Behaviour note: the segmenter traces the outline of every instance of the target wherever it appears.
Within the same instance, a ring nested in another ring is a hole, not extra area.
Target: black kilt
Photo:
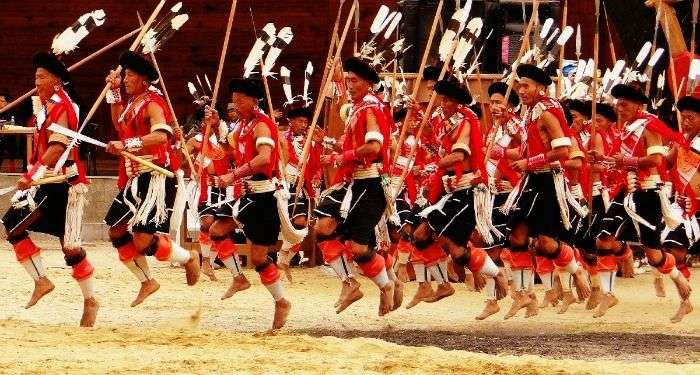
[[[152,177],[152,173],[145,173],[136,177],[137,190],[134,196],[131,186],[132,180],[130,180],[125,188],[121,190],[115,198],[106,215],[104,221],[108,226],[112,227],[123,222],[131,220],[136,212],[133,213],[127,202],[134,206],[137,212],[143,201],[146,197],[149,189]],[[146,224],[137,223],[133,225],[132,230],[136,232],[152,234],[159,233],[167,234],[170,230],[170,221],[177,193],[178,183],[176,177],[166,177],[165,184],[165,204],[168,214],[166,220],[160,224],[156,224],[153,220],[156,214],[155,206],[149,214]]]
[[[309,212],[309,200],[305,190],[306,189],[302,187],[299,197],[296,203],[294,202],[296,197],[296,186],[291,186],[289,190],[290,192],[290,198],[288,202],[288,206],[289,218],[293,221],[295,217],[304,216],[308,216]]]
[[[674,229],[669,231],[663,240],[663,245],[666,247],[682,247],[688,249],[688,254],[692,255],[696,255],[700,254],[700,241],[692,241],[688,236],[686,231],[686,227],[687,223],[684,222],[680,225]],[[700,220],[700,212],[695,212],[695,218]]]
[[[66,211],[68,199],[68,193],[70,186],[68,183],[56,183],[54,184],[46,184],[39,186],[34,195],[34,200],[37,206],[33,211],[27,206],[16,208],[10,207],[6,212],[2,218],[2,222],[7,232],[10,233],[20,227],[32,214],[39,215],[40,219],[28,226],[25,230],[36,232],[43,233],[59,237],[63,237],[65,230]]]
[[[227,199],[227,195],[226,188],[214,187],[208,187],[208,198],[206,201],[199,203],[198,208],[198,213],[200,218],[207,216],[215,216],[216,211],[218,203]]]
[[[526,175],[515,203],[508,215],[508,232],[519,224],[524,223],[528,226],[529,237],[536,237],[540,235],[544,235],[558,240],[565,232],[565,228],[561,219],[560,208],[556,197],[556,193],[552,171],[541,173],[528,173]]]
[[[456,244],[465,247],[476,225],[476,220],[474,210],[474,203],[473,188],[469,188],[453,192],[441,208],[435,206],[430,212],[425,215],[425,219],[431,228],[437,235],[446,237]]]
[[[507,232],[508,216],[501,211],[501,208],[506,201],[511,192],[499,192],[494,195],[493,202],[492,223],[497,230],[503,234],[503,237],[499,238],[494,236],[495,241],[493,245],[489,246],[491,248],[503,247],[506,246],[508,237]]]
[[[276,244],[280,235],[281,224],[277,207],[277,199],[274,195],[274,191],[262,193],[254,193],[243,195],[238,201],[226,203],[218,207],[215,214],[215,218],[232,218],[239,223],[246,238],[255,245],[266,246],[272,246]],[[238,214],[234,216],[233,207],[238,203]]]
[[[632,199],[635,204],[637,214],[649,222],[655,229],[648,228],[646,225],[639,224],[639,233],[637,233],[632,220],[626,212],[623,202],[627,193],[624,191],[620,191],[612,202],[602,221],[601,229],[598,235],[609,235],[613,236],[620,241],[637,242],[644,246],[656,249],[661,248],[661,242],[660,238],[663,227],[663,219],[661,211],[661,204],[660,197],[657,190],[639,190],[632,193]]]

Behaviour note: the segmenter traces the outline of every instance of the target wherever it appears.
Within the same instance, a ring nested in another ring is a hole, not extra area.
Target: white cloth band
[[[275,147],[275,143],[273,139],[269,137],[258,137],[256,140],[256,148],[262,145],[268,145],[274,148]]]
[[[550,144],[552,148],[553,149],[564,146],[571,146],[572,144],[571,139],[567,137],[560,137],[562,138],[557,138],[552,140]]]
[[[380,143],[381,144],[383,144],[384,140],[384,139],[383,135],[379,132],[375,131],[370,131],[366,133],[365,138],[365,143],[368,143],[372,141],[376,141]]]

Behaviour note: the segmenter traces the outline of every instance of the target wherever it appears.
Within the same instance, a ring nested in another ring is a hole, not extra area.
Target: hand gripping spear
[[[357,3],[354,1],[351,7],[340,39],[338,42],[336,52],[330,62],[326,63],[331,65],[328,70],[327,76],[322,78],[323,84],[320,89],[315,104],[315,108],[311,123],[307,131],[307,135],[301,157],[300,158],[302,164],[299,170],[298,179],[296,185],[296,194],[294,203],[296,207],[301,191],[303,184],[303,180],[305,172],[312,139],[323,105],[323,96],[329,90],[329,85],[332,81],[331,76],[335,70],[337,62],[342,52],[342,49],[346,39],[350,24],[353,19],[353,15],[356,10]]]
[[[165,0],[161,0],[156,7],[148,19],[145,25],[141,29],[135,40],[132,43],[129,49],[130,51],[134,51],[138,46],[153,22],[162,9],[165,3]],[[77,133],[81,133],[84,128],[94,115],[102,101],[105,97],[111,86],[111,84],[107,83],[90,110],[85,117]],[[56,164],[54,171],[58,171],[62,166],[61,160],[65,161],[70,151],[76,144],[78,140],[75,138],[70,143]],[[145,160],[136,156],[138,163],[144,164]],[[117,73],[121,73],[122,67],[118,66],[115,70]]]

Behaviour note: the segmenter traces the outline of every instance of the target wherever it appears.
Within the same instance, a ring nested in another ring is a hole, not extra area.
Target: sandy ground
[[[246,272],[254,287],[228,300],[219,300],[231,279],[226,270],[217,271],[218,283],[203,279],[196,287],[186,287],[183,270],[152,262],[154,274],[162,288],[141,306],[129,308],[139,284],[118,261],[115,252],[105,243],[85,246],[96,269],[98,296],[101,306],[96,329],[77,328],[82,306],[80,292],[54,243],[41,243],[49,276],[57,289],[28,311],[23,308],[33,286],[6,243],[0,246],[1,299],[0,316],[0,373],[235,373],[463,373],[468,371],[497,374],[572,373],[646,373],[681,374],[700,373],[700,311],[696,311],[679,324],[668,323],[679,302],[670,280],[666,280],[667,299],[655,298],[649,274],[618,281],[618,296],[622,302],[601,319],[595,319],[580,305],[573,306],[566,315],[557,315],[551,308],[528,320],[521,315],[504,322],[502,317],[511,300],[502,301],[502,311],[485,322],[473,321],[483,306],[483,296],[456,285],[456,295],[434,304],[421,304],[409,311],[402,308],[385,318],[377,318],[378,295],[374,286],[363,280],[365,297],[338,316],[332,307],[339,290],[339,282],[325,269],[294,269],[295,283],[287,286],[287,295],[294,305],[286,330],[273,335],[264,332],[271,323],[273,304],[252,270]],[[407,284],[407,298],[415,292],[415,283]],[[692,281],[693,289],[700,290],[697,276]]]

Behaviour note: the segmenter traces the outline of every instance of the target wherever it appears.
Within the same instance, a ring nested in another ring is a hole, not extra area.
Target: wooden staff
[[[171,113],[176,128],[181,128],[168,93],[162,72],[161,71],[157,62],[157,60],[153,51],[151,51],[150,56],[153,62],[155,68],[158,73],[160,80],[160,84],[164,94],[167,103],[171,111]],[[196,174],[190,153],[186,146],[186,142],[182,133],[182,131],[178,132],[181,145],[184,154],[189,166],[193,178],[196,179],[195,174]],[[140,23],[143,24],[140,16],[137,11],[137,15]]]
[[[599,55],[599,37],[600,33],[599,29],[600,11],[600,0],[595,0],[595,19],[596,17],[594,40],[594,57],[593,80],[591,84],[591,98],[592,102],[591,127],[591,137],[589,143],[589,149],[593,151],[597,133],[597,121],[596,123],[597,107],[598,69]],[[589,184],[588,196],[590,197],[588,222],[589,228],[592,224],[593,216],[593,204],[594,202],[592,194],[593,188],[593,167],[592,164],[589,168],[588,180]]]
[[[669,61],[671,73],[672,91],[673,99],[675,104],[677,105],[679,98],[679,92],[681,88],[677,84],[676,71],[675,67],[675,63],[671,55],[669,55]],[[671,42],[669,32],[668,22],[668,18],[667,14],[664,14],[664,19],[666,27],[664,29],[664,33],[670,45]],[[676,110],[676,114],[678,125],[678,129],[680,133],[683,133],[682,125],[682,121],[680,111]]]
[[[411,95],[411,100],[415,101],[421,84],[424,70],[428,57],[430,53],[434,36],[436,32],[438,23],[441,19],[441,14],[444,0],[440,0],[436,9],[431,28],[431,31],[428,38],[425,50],[423,54],[420,67],[414,82],[413,91]],[[409,127],[413,113],[412,107],[409,107],[404,122],[403,122],[395,154],[392,162],[391,167],[397,162],[400,151],[406,138],[406,134]],[[425,115],[429,116],[428,111]]]
[[[338,38],[337,32],[339,27],[340,19],[345,0],[340,0],[336,17],[333,29],[331,35],[331,43],[326,56],[323,73],[321,77],[322,79],[320,87],[325,87],[325,80],[327,76],[329,68],[330,60],[334,56],[335,47],[337,46]]]
[[[232,2],[229,14],[222,50],[219,61],[215,83],[212,95],[211,104],[213,110],[215,111],[216,103],[218,97],[218,93],[222,76],[225,59],[227,52],[234,17],[237,5],[237,0],[232,0]],[[210,129],[208,122],[205,126],[204,137],[208,137]],[[204,149],[209,143],[206,138],[203,138],[202,147],[202,153]]]
[[[119,44],[130,38],[141,30],[141,28],[137,28],[112,42],[67,68],[70,73],[83,65],[88,62]],[[0,110],[0,114],[1,114],[11,109],[32,95],[36,92],[36,88],[34,88],[17,98],[13,101],[1,109]]]
[[[655,21],[654,34],[652,42],[652,47],[650,52],[651,56],[656,51],[657,47],[658,32],[660,20],[660,7],[656,7]],[[649,96],[651,88],[651,77],[647,77],[649,78],[646,84],[645,89],[645,95]]]
[[[603,4],[603,9],[606,21],[606,26],[607,32],[609,39],[609,47],[612,61],[612,65],[613,65],[617,62],[615,50],[613,40],[613,36],[611,32],[610,27],[609,20],[606,7],[604,1]]]
[[[475,62],[476,70],[477,83],[479,87],[479,91],[480,101],[479,99],[480,107],[482,112],[482,116],[486,116],[486,110],[484,100],[485,100],[484,95],[483,87],[483,83],[479,67],[478,66],[478,62],[479,61]],[[483,129],[483,124],[482,127]]]
[[[299,169],[299,174],[296,186],[295,206],[298,201],[305,172],[307,165],[307,160],[309,155],[312,138],[318,121],[323,104],[322,98],[328,90],[332,80],[331,78],[335,70],[337,62],[341,54],[353,16],[356,10],[357,3],[355,1],[351,7],[340,39],[337,46],[336,52],[332,58],[328,71],[328,75],[322,79],[323,84],[319,91],[317,99],[315,103],[315,108],[311,123],[307,131],[307,135],[300,160],[301,165]]]
[[[427,123],[430,122],[432,110],[437,98],[437,92],[433,91],[432,93],[426,109],[425,114],[422,119],[415,136],[416,141],[411,146],[411,150],[407,159],[407,165],[403,170],[397,187],[395,192],[394,199],[396,199],[402,190],[401,188],[410,170],[409,165],[410,167],[411,162],[416,155],[417,147],[423,131]],[[443,80],[451,60],[456,49],[459,44],[459,35],[456,35],[451,50],[444,63],[437,81]]]
[[[534,0],[533,7],[533,12],[527,27],[523,35],[525,42],[521,44],[521,47],[515,61],[516,66],[510,73],[509,81],[505,96],[504,95],[506,101],[511,94],[515,78],[517,67],[520,63],[520,61],[529,43],[527,43],[534,21],[538,15],[538,9],[539,5],[538,0]],[[487,141],[487,145],[485,157],[488,160],[491,151],[495,142],[495,137],[501,125],[497,119],[494,125],[494,131]]]
[[[556,96],[560,97],[563,90],[563,77],[564,79],[563,68],[565,48],[561,47],[559,53],[559,65],[558,67],[559,77],[556,88]],[[568,11],[568,0],[565,0],[563,11],[562,20],[562,24],[561,28],[562,32],[563,32],[567,25]]]
[[[698,19],[698,14],[700,10],[700,0],[693,0],[692,4],[691,15],[691,22],[692,26],[690,50],[691,54],[695,55],[696,45],[696,27]]]

